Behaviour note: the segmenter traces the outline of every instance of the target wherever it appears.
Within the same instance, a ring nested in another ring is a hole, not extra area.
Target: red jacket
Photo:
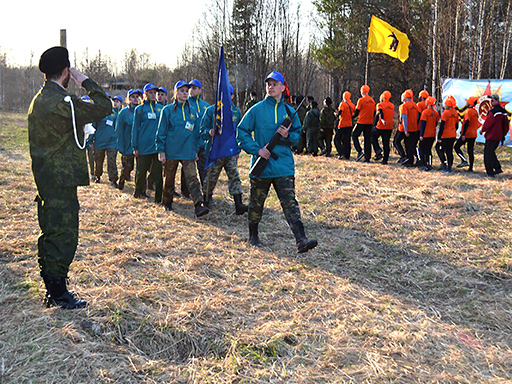
[[[486,118],[481,130],[486,140],[498,141],[502,141],[505,137],[509,130],[509,125],[508,112],[504,108],[500,106],[496,106],[489,111]]]

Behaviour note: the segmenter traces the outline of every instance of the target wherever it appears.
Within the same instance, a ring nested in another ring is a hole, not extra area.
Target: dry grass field
[[[319,238],[319,247],[308,253],[299,255],[274,191],[270,194],[261,226],[263,249],[254,249],[247,244],[247,217],[234,216],[224,174],[214,196],[216,203],[211,215],[195,220],[191,200],[176,199],[174,212],[168,213],[148,200],[133,199],[133,181],[121,193],[105,182],[78,189],[81,206],[80,243],[70,274],[71,285],[91,304],[87,309],[71,311],[42,307],[43,287],[36,261],[36,243],[39,230],[34,199],[36,192],[31,172],[25,115],[0,113],[0,383],[419,383],[512,383],[512,150],[503,148],[499,154],[505,173],[492,180],[485,178],[480,145],[474,175],[457,170],[451,175],[390,166],[340,161],[334,158],[297,156],[296,190],[308,236]],[[240,164],[245,202],[248,197],[247,156],[241,155]]]

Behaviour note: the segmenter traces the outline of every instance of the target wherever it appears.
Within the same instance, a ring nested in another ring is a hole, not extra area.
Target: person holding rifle
[[[271,185],[273,185],[281,204],[286,219],[295,237],[299,253],[305,252],[317,246],[317,239],[307,239],[301,218],[299,206],[295,196],[294,159],[291,147],[298,144],[302,127],[299,118],[293,109],[285,104],[282,95],[285,89],[284,78],[281,73],[274,71],[269,74],[265,80],[267,94],[265,99],[256,104],[247,112],[238,126],[237,133],[237,140],[242,149],[253,156],[251,165],[257,163],[260,158],[268,162],[263,170],[256,176],[250,174],[251,189],[248,215],[249,227],[249,241],[251,245],[260,247],[261,243],[259,239],[258,226],[262,216],[264,204]],[[267,146],[276,134],[280,136],[276,146],[269,151]]]

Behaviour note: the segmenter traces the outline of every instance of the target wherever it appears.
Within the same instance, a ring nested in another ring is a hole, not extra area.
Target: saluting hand
[[[81,86],[82,84],[88,77],[76,69],[74,68],[69,68],[70,74],[71,79],[78,85]]]

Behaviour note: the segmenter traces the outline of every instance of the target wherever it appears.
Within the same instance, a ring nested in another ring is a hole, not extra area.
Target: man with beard
[[[79,208],[77,193],[77,186],[89,185],[89,179],[85,152],[78,147],[78,137],[81,133],[74,131],[87,124],[100,120],[112,113],[112,105],[110,99],[97,83],[70,66],[68,50],[63,47],[53,47],[44,52],[40,59],[39,68],[45,75],[45,84],[33,99],[28,112],[28,131],[33,174],[37,188],[38,218],[41,231],[38,241],[38,261],[42,277],[46,287],[46,303],[49,307],[53,305],[68,309],[82,308],[87,305],[86,301],[77,299],[66,287],[66,279],[78,244]],[[95,103],[88,103],[66,90],[70,79],[87,90],[88,95]]]

